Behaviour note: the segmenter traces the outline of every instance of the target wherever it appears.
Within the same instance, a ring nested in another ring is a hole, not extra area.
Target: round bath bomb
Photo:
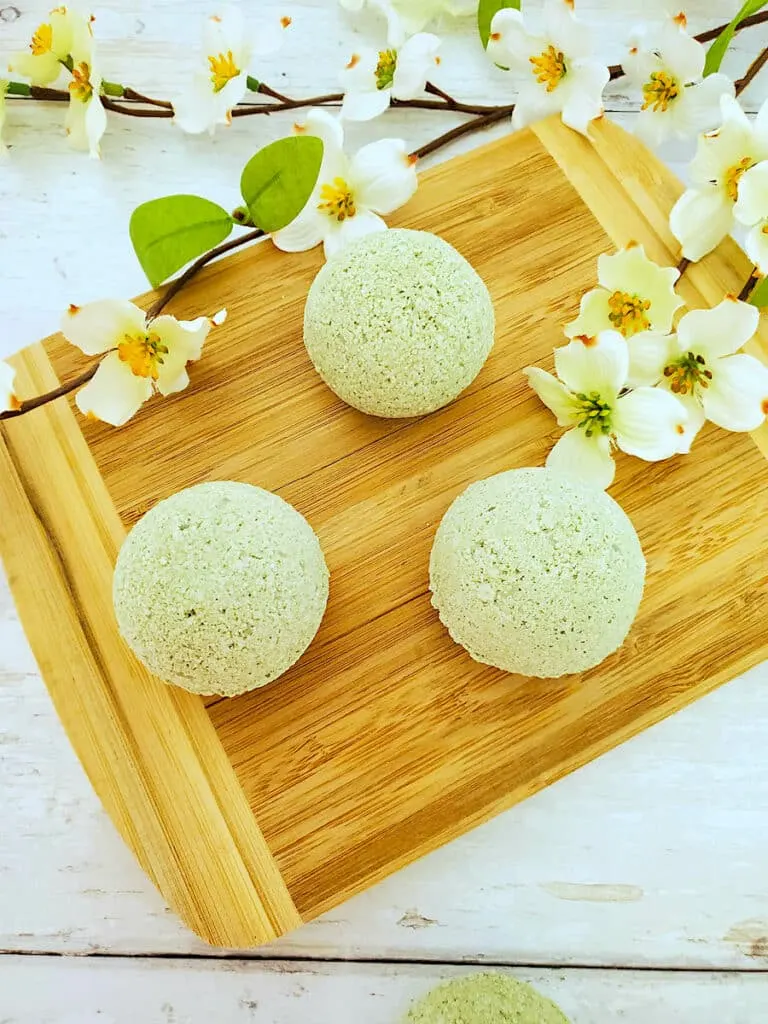
[[[556,1005],[529,985],[499,973],[485,972],[455,979],[440,985],[410,1009],[403,1024],[569,1024],[568,1019]]]
[[[113,596],[119,630],[138,658],[159,678],[199,694],[235,695],[268,683],[284,673],[306,650],[322,621],[328,595],[328,572],[318,539],[304,517],[275,494],[247,484],[221,481],[190,487],[157,504],[134,527],[120,550],[114,575]]]
[[[521,469],[505,472],[469,486],[451,505],[438,528],[429,562],[432,602],[453,639],[466,648],[474,659],[513,673],[546,678],[581,672],[598,664],[623,643],[637,612],[644,586],[645,561],[637,535],[627,515],[608,494],[547,469]]]
[[[495,314],[487,287],[471,266],[451,245],[434,235],[418,231],[395,229],[370,234],[342,251],[321,269],[310,289],[305,309],[304,338],[309,357],[325,383],[344,401],[363,412],[384,417],[412,417],[430,413],[449,403],[475,379],[493,346]]]

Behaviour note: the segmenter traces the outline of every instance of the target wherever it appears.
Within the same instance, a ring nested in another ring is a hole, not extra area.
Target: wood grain
[[[321,537],[332,573],[332,604],[317,640],[300,664],[275,686],[232,701],[210,701],[209,715],[301,918],[308,919],[549,783],[761,660],[768,651],[763,625],[766,578],[759,554],[768,539],[768,467],[750,438],[708,430],[689,457],[654,466],[623,459],[614,493],[633,518],[649,559],[649,584],[638,621],[625,648],[592,673],[554,683],[524,680],[477,665],[451,643],[428,604],[426,565],[434,527],[452,499],[472,480],[513,466],[539,464],[555,434],[552,420],[525,385],[520,370],[529,362],[551,365],[551,350],[594,278],[596,255],[635,238],[663,263],[678,259],[661,219],[636,187],[637,167],[668,190],[654,201],[667,209],[679,188],[638,144],[607,124],[597,126],[595,147],[553,121],[429,172],[415,200],[401,213],[401,223],[438,231],[473,261],[493,292],[499,324],[497,347],[477,381],[455,404],[428,418],[410,423],[369,419],[345,407],[316,379],[301,345],[302,298],[320,260],[316,253],[287,257],[266,244],[213,267],[181,297],[175,311],[185,315],[227,306],[230,318],[195,370],[194,387],[178,398],[152,404],[122,431],[85,423],[84,438],[124,524],[129,525],[159,499],[198,480],[234,477],[275,489],[307,515]],[[690,305],[707,305],[748,275],[745,257],[726,245],[715,259],[689,271],[684,293]],[[73,350],[55,338],[46,346],[59,376],[73,372]],[[15,444],[39,467],[36,439],[24,419]],[[188,837],[189,855],[205,863],[216,859],[198,834]],[[199,886],[200,902],[225,904],[233,897],[227,889]],[[635,169],[631,180],[604,155],[611,143]],[[121,675],[122,665],[107,635],[104,674]],[[67,558],[82,562],[82,539],[67,533]],[[198,765],[207,758],[208,737],[196,747]],[[111,631],[102,593],[103,633]]]

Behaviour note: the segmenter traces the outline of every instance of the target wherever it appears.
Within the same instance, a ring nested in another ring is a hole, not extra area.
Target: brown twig
[[[104,108],[113,112],[140,118],[170,118],[174,117],[174,112],[172,106],[165,107],[153,106],[147,108],[136,106],[132,106],[128,107],[123,104],[119,103],[107,96],[102,94],[100,98]]]
[[[737,97],[748,87],[768,61],[768,47],[765,47],[750,65],[742,78],[738,79],[735,83],[735,93]]]
[[[280,112],[300,109],[310,106],[322,106],[334,103],[340,103],[343,99],[343,93],[333,93],[307,99],[287,100],[272,104],[239,104],[233,108],[231,112],[233,117],[239,117],[255,115],[267,115]]]
[[[296,102],[291,98],[278,92],[264,82],[260,82],[258,90],[259,93],[270,97],[283,103],[289,103]]]
[[[395,108],[403,108],[446,111],[476,115],[492,113],[504,108],[508,105],[491,105],[469,104],[453,100],[450,105],[444,101],[423,99],[401,100],[392,99],[391,106]]]
[[[682,257],[677,265],[677,269],[681,277],[682,277],[690,265],[692,261],[686,257]]]
[[[737,297],[741,301],[747,301],[755,287],[759,279],[759,273],[755,268],[748,279],[745,283]]]
[[[129,87],[124,89],[123,99],[172,110],[172,105],[169,101],[156,99],[145,95]]]
[[[454,105],[457,101],[452,96],[433,83],[427,82],[424,90],[429,94],[433,95],[441,99],[445,102]]]
[[[79,376],[49,392],[21,402],[18,408],[0,413],[0,421],[14,418],[29,412],[59,398],[67,395],[81,387],[91,380],[99,366],[98,360]]]
[[[486,114],[477,116],[461,125],[454,128],[415,150],[411,155],[416,158],[421,159],[435,152],[444,146],[459,138],[483,129],[511,115],[514,110],[514,104],[504,107],[500,107]]]
[[[201,269],[214,259],[244,245],[263,237],[266,233],[258,227],[246,233],[230,240],[206,252],[191,264],[179,277],[172,280],[163,293],[147,312],[147,320],[150,321],[159,315],[171,300]]]

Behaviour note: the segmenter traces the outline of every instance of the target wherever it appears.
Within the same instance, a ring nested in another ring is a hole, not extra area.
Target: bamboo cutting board
[[[343,406],[315,376],[302,346],[303,299],[322,256],[281,254],[269,242],[210,267],[175,302],[178,316],[229,309],[182,396],[154,402],[122,430],[84,421],[64,400],[4,425],[0,434],[0,548],[27,634],[71,740],[111,818],[169,903],[198,934],[214,944],[240,948],[272,940],[536,791],[767,657],[768,468],[765,439],[707,430],[690,456],[654,466],[622,457],[613,494],[634,520],[649,561],[648,585],[638,620],[623,650],[584,676],[547,683],[512,677],[472,662],[441,627],[427,597],[428,553],[439,518],[468,482],[516,466],[541,464],[556,435],[553,419],[525,384],[520,368],[533,361],[547,366],[582,293],[595,283],[597,255],[635,239],[660,263],[674,264],[679,256],[666,219],[681,186],[661,164],[623,131],[603,120],[594,126],[592,144],[551,120],[424,173],[419,193],[397,218],[402,225],[439,232],[469,258],[490,286],[499,320],[496,349],[474,385],[448,408],[418,421],[379,421]],[[151,505],[182,487],[209,479],[238,479],[275,490],[305,514],[320,536],[332,574],[330,605],[321,630],[306,656],[281,681],[241,698],[202,700],[156,681],[132,658],[117,634],[111,608],[111,573],[124,533]],[[679,289],[690,307],[709,306],[742,286],[751,268],[731,242],[688,271]],[[18,356],[19,388],[24,395],[46,390],[82,367],[74,350],[56,336]]]

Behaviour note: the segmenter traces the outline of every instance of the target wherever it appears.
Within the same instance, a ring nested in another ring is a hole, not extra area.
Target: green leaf
[[[763,277],[753,290],[748,300],[751,304],[760,308],[768,307],[768,277]]]
[[[230,234],[233,224],[230,214],[220,206],[206,199],[192,195],[173,195],[144,203],[135,209],[130,219],[130,237],[138,259],[152,286],[156,287],[187,263],[217,245]]]
[[[745,18],[757,13],[768,5],[768,0],[747,0],[731,21],[714,41],[707,52],[704,70],[704,75],[706,76],[718,71],[721,65],[726,52],[735,34],[737,28]]]
[[[491,30],[491,25],[494,17],[497,12],[503,9],[510,8],[520,10],[521,4],[521,0],[480,0],[478,8],[478,29],[482,43],[484,48],[487,48]]]
[[[256,226],[269,233],[275,232],[293,221],[301,211],[310,197],[318,179],[323,155],[323,143],[319,138],[312,136],[294,136],[278,140],[256,153],[245,166],[241,178],[241,194]]]

